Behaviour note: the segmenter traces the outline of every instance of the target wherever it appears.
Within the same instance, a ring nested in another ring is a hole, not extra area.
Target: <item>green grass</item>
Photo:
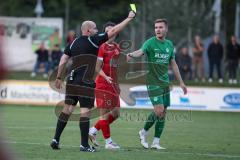
[[[114,160],[135,159],[139,160],[154,159],[158,160],[162,159],[167,160],[200,160],[198,159],[211,160],[240,159],[240,124],[240,113],[201,112],[183,111],[169,111],[165,129],[161,139],[161,144],[168,149],[159,151],[148,149],[144,149],[140,146],[137,133],[143,126],[143,120],[151,110],[136,110],[122,109],[120,119],[111,126],[112,130],[112,138],[121,146],[121,150],[115,151],[111,151],[103,149],[104,141],[100,132],[98,135],[98,139],[101,146],[98,153],[85,153],[79,152],[79,146],[80,140],[78,122],[69,122],[62,136],[61,143],[63,145],[61,151],[54,151],[50,149],[49,144],[54,132],[57,118],[54,114],[54,107],[10,106],[3,106],[1,108],[1,118],[5,127],[4,132],[7,137],[7,141],[17,156],[24,160],[53,160],[88,159],[99,160],[107,159]],[[149,136],[149,142],[151,142],[153,134],[153,127]]]

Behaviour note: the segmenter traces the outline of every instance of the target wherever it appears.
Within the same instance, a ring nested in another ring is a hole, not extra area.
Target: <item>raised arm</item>
[[[115,26],[110,30],[107,32],[108,36],[109,39],[116,35],[125,28],[130,21],[134,18],[136,14],[132,11],[130,11],[128,17],[120,23]]]
[[[179,84],[183,91],[185,95],[186,93],[187,95],[187,89],[181,77],[178,66],[176,63],[176,62],[173,58],[171,61],[171,66],[173,71],[176,78],[179,82]]]

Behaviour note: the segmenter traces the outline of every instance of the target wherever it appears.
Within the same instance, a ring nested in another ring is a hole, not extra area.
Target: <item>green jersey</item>
[[[149,71],[147,75],[147,85],[159,86],[162,88],[168,87],[169,86],[169,82],[168,69],[170,61],[175,58],[174,52],[174,48],[173,43],[169,40],[166,39],[163,41],[158,40],[156,37],[152,37],[145,42],[141,48],[145,55],[147,55],[148,63],[148,71]]]

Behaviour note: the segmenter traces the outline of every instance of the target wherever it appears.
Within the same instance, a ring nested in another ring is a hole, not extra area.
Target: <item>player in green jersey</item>
[[[170,106],[170,86],[168,74],[168,68],[170,64],[176,77],[180,84],[180,86],[185,94],[187,93],[187,89],[182,79],[177,65],[175,61],[174,47],[171,41],[165,38],[168,31],[168,23],[166,19],[157,19],[155,22],[155,36],[147,40],[140,49],[131,53],[127,54],[127,59],[128,61],[134,58],[140,57],[146,54],[148,63],[148,71],[146,79],[146,83],[149,96],[150,100],[154,107],[154,111],[149,115],[143,129],[139,130],[139,134],[142,146],[145,148],[149,148],[147,141],[147,135],[150,128],[155,124],[155,132],[153,142],[150,148],[159,149],[166,149],[160,146],[160,137],[162,133],[164,126],[167,107]]]

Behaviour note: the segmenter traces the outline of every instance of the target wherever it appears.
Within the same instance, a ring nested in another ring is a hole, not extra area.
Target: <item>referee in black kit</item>
[[[96,61],[97,59],[98,47],[109,39],[116,35],[135,17],[135,13],[132,11],[130,11],[127,18],[123,21],[114,27],[107,33],[97,34],[98,30],[97,31],[96,24],[92,21],[84,21],[81,26],[82,36],[77,38],[70,44],[66,47],[63,55],[61,58],[58,69],[57,77],[55,81],[55,85],[57,89],[61,89],[62,85],[62,81],[64,77],[61,76],[63,71],[63,65],[67,63],[71,57],[72,61],[71,68],[69,75],[67,79],[65,100],[63,109],[59,116],[56,128],[55,135],[50,145],[54,149],[60,149],[59,144],[61,134],[66,126],[67,122],[75,107],[78,101],[80,104],[80,120],[79,124],[81,135],[81,140],[80,151],[89,152],[96,152],[95,148],[88,144],[88,136],[89,128],[90,124],[89,119],[91,112],[91,110],[94,106],[94,102],[95,98],[94,93],[95,84],[93,79],[95,71]]]

